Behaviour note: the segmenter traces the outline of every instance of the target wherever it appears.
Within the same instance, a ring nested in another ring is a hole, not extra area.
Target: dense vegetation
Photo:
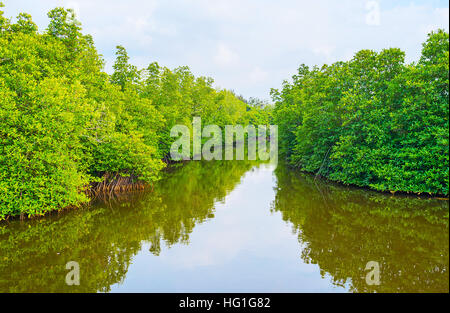
[[[117,181],[120,177],[128,177],[128,181],[150,184],[157,180],[168,154],[171,142],[170,129],[175,124],[191,125],[193,116],[200,116],[205,124],[215,124],[220,126],[231,124],[266,123],[270,111],[243,101],[232,92],[213,88],[213,79],[204,77],[195,77],[186,66],[171,70],[154,63],[141,70],[129,64],[126,51],[122,46],[117,46],[117,57],[113,74],[109,75],[103,71],[104,62],[96,50],[91,36],[82,34],[80,25],[71,10],[57,8],[48,13],[50,22],[46,30],[40,33],[28,14],[21,13],[14,24],[0,12],[0,191],[0,220],[14,215],[40,215],[50,211],[72,206],[88,201],[87,191],[96,183]]]
[[[380,191],[424,193],[448,195],[449,187],[449,34],[441,30],[430,34],[423,46],[421,58],[417,63],[405,64],[405,54],[399,49],[386,49],[378,53],[368,50],[359,51],[350,61],[310,68],[304,65],[300,66],[291,83],[285,81],[281,90],[272,90],[272,96],[275,103],[274,121],[279,127],[280,151],[292,165],[332,180],[360,186],[367,186]]]
[[[87,202],[92,188],[125,182],[132,186],[153,184],[167,161],[171,143],[170,130],[174,124],[191,125],[193,116],[201,116],[203,125],[214,124],[221,126],[233,124],[268,125],[271,121],[271,107],[256,99],[246,100],[230,91],[214,88],[212,78],[194,76],[186,66],[171,70],[153,62],[143,70],[131,65],[125,48],[118,45],[113,75],[104,72],[104,62],[95,47],[92,37],[81,32],[81,27],[71,10],[56,8],[48,13],[50,21],[46,31],[40,32],[28,14],[21,13],[14,22],[0,11],[0,166],[0,219],[18,215],[38,215]],[[368,50],[359,51],[352,60],[312,68],[302,65],[291,83],[285,82],[281,90],[272,90],[274,123],[279,126],[280,151],[292,165],[332,180],[381,190],[448,195],[449,183],[449,115],[449,34],[440,30],[430,34],[417,63],[405,64],[403,52],[398,49],[387,49],[378,53]]]

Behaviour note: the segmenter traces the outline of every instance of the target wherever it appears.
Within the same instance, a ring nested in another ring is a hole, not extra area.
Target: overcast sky
[[[99,51],[106,61],[106,71],[111,72],[116,45],[123,45],[127,49],[133,63],[139,67],[144,67],[154,61],[171,68],[187,64],[194,74],[213,77],[217,86],[234,90],[245,97],[257,97],[269,99],[270,88],[279,88],[283,80],[293,75],[300,64],[317,65],[350,59],[355,52],[362,49],[373,49],[378,51],[384,48],[398,47],[406,52],[408,62],[417,60],[420,54],[421,45],[429,31],[439,28],[449,29],[449,9],[447,0],[390,1],[386,0],[321,0],[311,1],[289,0],[125,0],[0,0],[7,6],[3,9],[7,17],[14,17],[21,12],[29,13],[43,31],[48,23],[47,12],[57,6],[73,7],[82,23],[83,31],[92,35]]]

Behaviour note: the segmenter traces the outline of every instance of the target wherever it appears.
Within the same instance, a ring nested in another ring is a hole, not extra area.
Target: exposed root
[[[134,191],[139,190],[143,190],[147,188],[151,185],[140,180],[136,177],[132,175],[128,176],[122,176],[118,173],[110,174],[112,173],[105,173],[103,176],[103,180],[99,183],[92,183],[88,192],[92,199],[101,195],[103,196],[107,195],[111,196],[115,193],[122,192]]]

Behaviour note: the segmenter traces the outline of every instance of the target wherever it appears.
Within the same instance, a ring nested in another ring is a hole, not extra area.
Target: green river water
[[[89,207],[24,221],[17,220],[0,223],[0,292],[449,292],[449,201],[445,200],[385,194],[333,184],[293,171],[282,165],[260,164],[244,161],[191,162],[170,169],[152,191],[119,194],[98,199]],[[66,285],[66,264],[70,261],[78,262],[80,270],[80,285]],[[368,285],[366,279],[366,264],[371,261],[379,263],[379,285]]]

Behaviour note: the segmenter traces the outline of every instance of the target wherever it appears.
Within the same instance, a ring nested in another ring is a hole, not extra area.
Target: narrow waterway
[[[283,165],[259,164],[248,162],[193,162],[171,169],[152,191],[106,196],[87,208],[69,211],[29,221],[14,221],[0,224],[0,292],[424,292],[449,291],[449,201],[445,200],[389,195],[328,183],[290,170]],[[80,286],[66,285],[66,264],[71,261],[78,262],[80,270]],[[368,262],[377,263],[379,282],[373,286],[373,275],[366,279]]]

